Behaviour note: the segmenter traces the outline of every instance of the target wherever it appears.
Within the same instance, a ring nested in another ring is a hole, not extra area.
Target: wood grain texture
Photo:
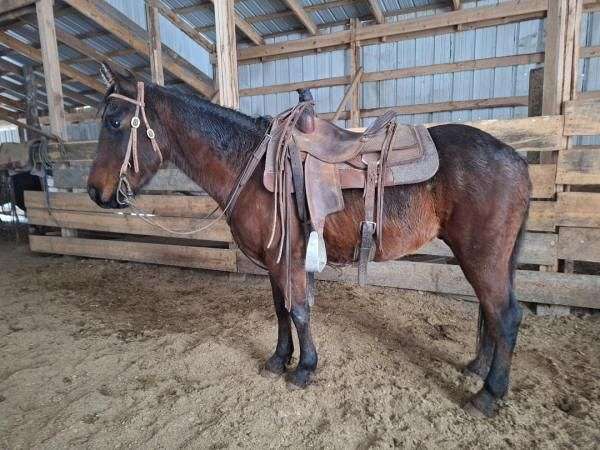
[[[148,213],[163,217],[173,217],[202,218],[214,211],[217,206],[216,202],[208,196],[164,195],[138,195],[136,199],[136,205]],[[89,212],[104,214],[114,214],[116,211],[101,208],[91,201],[87,193],[50,193],[50,207],[54,210]],[[25,203],[28,208],[46,209],[46,196],[43,192],[31,191],[25,191]],[[131,214],[129,207],[118,211]]]
[[[235,21],[234,16],[233,0],[219,0],[214,2],[216,32],[217,72],[220,101],[220,105],[234,109],[239,109],[239,96],[238,75],[236,55]]]
[[[31,235],[29,239],[31,251],[37,252],[127,261],[214,270],[235,272],[237,268],[235,250],[160,244],[92,239],[53,237],[55,236],[39,236]]]
[[[596,99],[586,99],[582,100],[573,100],[564,103],[563,108],[565,116],[565,122],[564,133],[566,136],[581,135],[596,135],[600,134],[600,105],[600,101]]]
[[[556,222],[558,226],[587,227],[600,228],[600,193],[574,192],[564,192],[558,194],[558,199],[556,205]]]
[[[88,213],[76,211],[54,210],[49,213],[47,209],[30,208],[27,212],[28,219],[30,224],[55,227],[129,234],[192,239],[205,241],[228,242],[233,241],[229,228],[225,220],[219,221],[210,229],[193,234],[183,236],[165,231],[155,225],[147,223],[135,215],[130,214],[108,213]],[[177,217],[161,217],[155,216],[153,220],[170,229],[184,232],[206,226],[211,220]]]
[[[579,261],[600,262],[600,229],[596,228],[583,228],[559,227],[559,234],[558,257],[562,259]]]
[[[600,184],[600,147],[577,147],[559,151],[556,184],[582,185],[593,184]]]

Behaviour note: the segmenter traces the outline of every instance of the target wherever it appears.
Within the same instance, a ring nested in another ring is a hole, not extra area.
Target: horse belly
[[[403,256],[413,253],[439,235],[440,223],[435,212],[434,199],[426,182],[418,185],[406,186],[398,186],[386,189],[384,199],[384,215],[383,238],[381,248],[377,248],[374,257],[374,261],[385,261],[398,259]],[[364,202],[361,191],[344,191],[345,207],[343,211],[330,215],[325,222],[324,236],[326,243],[327,255],[330,262],[347,264],[357,260],[357,249],[360,243],[360,230],[361,224],[364,219]]]

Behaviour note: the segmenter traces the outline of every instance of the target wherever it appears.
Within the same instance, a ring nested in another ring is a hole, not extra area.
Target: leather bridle
[[[119,204],[124,205],[128,204],[128,197],[132,195],[129,181],[127,177],[127,170],[131,167],[135,173],[139,173],[138,130],[140,126],[140,113],[146,129],[146,135],[150,141],[153,149],[160,159],[161,164],[164,158],[156,141],[156,136],[154,130],[150,127],[145,110],[145,91],[143,82],[137,82],[137,100],[114,92],[107,97],[123,100],[136,105],[135,113],[130,122],[131,129],[126,152],[119,174],[119,185],[117,190],[116,199]],[[119,198],[121,194],[125,197],[123,199]]]

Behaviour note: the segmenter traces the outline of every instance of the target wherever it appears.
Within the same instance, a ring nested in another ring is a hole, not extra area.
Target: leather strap
[[[359,253],[358,276],[360,286],[365,286],[367,283],[367,267],[373,245],[373,236],[377,225],[374,223],[375,191],[378,177],[377,173],[378,167],[378,162],[370,162],[367,167],[367,176],[366,185],[364,193],[365,208],[365,217],[361,227],[361,241]]]

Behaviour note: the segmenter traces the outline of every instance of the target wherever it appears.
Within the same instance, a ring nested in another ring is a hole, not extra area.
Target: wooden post
[[[37,93],[37,84],[35,80],[35,74],[31,65],[27,64],[22,69],[25,83],[26,105],[26,109],[25,113],[26,117],[26,124],[39,129],[41,128],[38,114]],[[28,129],[27,134],[28,141],[34,139],[39,135],[34,131]]]
[[[53,0],[39,0],[36,4],[36,9],[42,56],[48,104],[51,132],[63,139],[66,139],[66,128],[64,107],[58,51],[55,28],[53,8]]]
[[[233,0],[216,0],[214,3],[218,69],[218,81],[220,100],[220,105],[235,109],[239,109],[239,103],[238,74],[237,65],[237,56]]]
[[[360,44],[356,39],[357,32],[360,25],[359,19],[352,19],[351,24],[351,30],[352,38],[350,46],[350,70],[351,76],[355,77],[361,65],[360,54]],[[357,87],[352,92],[350,111],[350,128],[356,128],[360,127],[360,82]]]
[[[147,26],[150,39],[149,42],[149,55],[151,68],[152,80],[153,82],[162,86],[164,85],[164,76],[162,60],[162,55],[160,31],[159,18],[160,16],[156,4],[156,0],[150,0],[146,5],[146,14]]]
[[[350,85],[346,91],[332,119],[333,122],[337,121],[350,97],[353,96],[359,85],[360,84],[363,72],[363,68],[361,66],[356,73]]]

